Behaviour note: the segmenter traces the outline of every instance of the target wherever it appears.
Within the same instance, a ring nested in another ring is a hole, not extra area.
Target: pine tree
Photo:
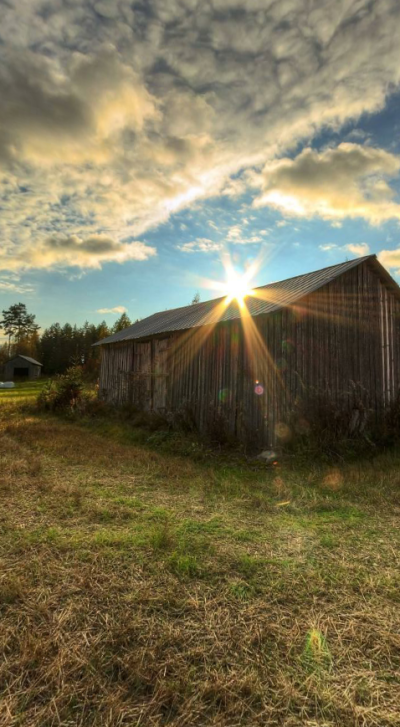
[[[132,325],[132,323],[126,312],[124,312],[120,316],[115,323],[112,328],[112,332],[113,334],[125,329],[126,328]]]
[[[18,346],[26,337],[31,335],[38,331],[40,327],[35,322],[36,316],[28,313],[25,304],[21,303],[12,305],[8,310],[2,310],[3,318],[0,322],[0,328],[2,328],[9,339],[8,348],[9,356],[11,353],[11,341],[14,337],[15,348],[15,352],[18,353]]]

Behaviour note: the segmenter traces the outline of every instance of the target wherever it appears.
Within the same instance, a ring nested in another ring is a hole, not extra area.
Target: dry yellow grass
[[[73,423],[37,413],[16,399],[0,402],[0,555],[0,633],[3,658],[0,670],[0,725],[50,727],[55,725],[162,727],[231,727],[277,725],[288,727],[394,727],[400,724],[400,598],[399,593],[400,453],[383,454],[369,461],[334,467],[288,463],[272,469],[205,452],[199,459],[172,454],[173,441],[163,445],[122,443],[132,437],[128,425]]]

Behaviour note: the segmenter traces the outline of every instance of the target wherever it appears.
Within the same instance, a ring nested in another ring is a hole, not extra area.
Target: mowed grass
[[[164,443],[129,444],[129,424],[77,423],[39,414],[30,403],[0,393],[0,549],[0,628],[2,660],[0,667],[0,724],[48,727],[55,725],[162,727],[221,726],[393,727],[400,724],[400,596],[399,592],[400,516],[400,451],[371,456],[368,461],[329,466],[292,459],[271,468],[231,455],[220,455],[207,451],[197,458],[173,454],[174,437]]]
[[[40,391],[43,387],[46,381],[45,377],[35,380],[28,380],[17,383],[14,388],[6,389],[0,389],[0,406],[4,406],[8,403],[21,402],[33,402],[37,397]]]

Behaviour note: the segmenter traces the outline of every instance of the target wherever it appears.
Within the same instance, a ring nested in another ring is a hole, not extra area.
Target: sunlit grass
[[[8,389],[0,388],[0,407],[3,402],[6,403],[12,402],[17,400],[19,401],[23,399],[27,401],[34,401],[48,379],[42,378],[36,380],[17,382],[14,388]]]

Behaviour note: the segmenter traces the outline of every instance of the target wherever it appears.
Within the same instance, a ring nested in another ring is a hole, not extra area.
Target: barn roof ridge
[[[97,342],[94,346],[145,338],[149,336],[194,328],[240,318],[241,312],[237,301],[233,300],[220,315],[216,310],[218,305],[226,296],[177,308],[154,313],[129,327]],[[275,289],[279,294],[274,301],[272,296],[270,301],[253,297],[249,297],[246,302],[247,310],[252,317],[272,312],[288,305],[327,284],[344,273],[368,260],[373,261],[375,265],[379,266],[379,272],[384,275],[387,281],[391,281],[398,289],[397,285],[386,270],[378,261],[375,254],[371,254],[302,274],[289,278],[253,288],[255,290]]]

